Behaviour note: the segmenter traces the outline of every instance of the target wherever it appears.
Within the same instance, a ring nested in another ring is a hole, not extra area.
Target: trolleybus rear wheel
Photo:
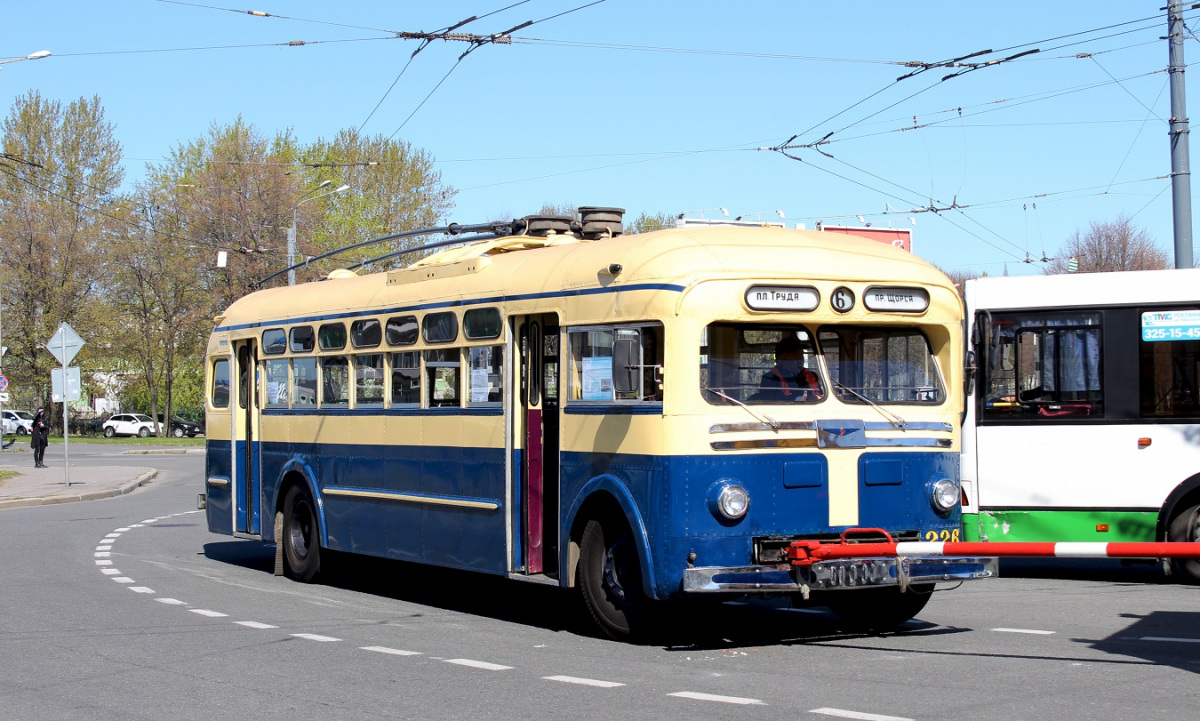
[[[1168,540],[1174,542],[1200,542],[1200,505],[1193,505],[1186,508],[1174,516],[1169,526],[1168,533]],[[1176,569],[1192,583],[1200,582],[1200,559],[1187,559],[1175,561]]]
[[[284,547],[285,572],[290,578],[300,581],[309,582],[315,579],[320,572],[321,554],[319,535],[319,527],[314,506],[306,489],[298,485],[293,485],[286,494],[283,509],[283,529],[282,538],[276,540]]]
[[[644,630],[649,602],[643,591],[641,570],[636,546],[631,532],[623,523],[588,520],[581,538],[577,580],[586,606],[592,618],[605,634],[617,640],[628,640]]]
[[[856,630],[884,631],[894,628],[913,618],[921,612],[931,597],[934,589],[934,584],[911,585],[906,592],[901,593],[899,587],[874,588],[829,592],[831,597],[820,600],[846,625]]]

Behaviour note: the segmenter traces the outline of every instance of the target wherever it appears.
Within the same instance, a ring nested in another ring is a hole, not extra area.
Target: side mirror
[[[964,392],[966,396],[970,396],[973,392],[978,368],[976,364],[976,357],[974,351],[968,351],[965,358],[964,377]]]
[[[629,393],[639,391],[639,374],[641,359],[640,339],[635,338],[616,340],[613,347],[612,368],[613,385],[615,393]]]

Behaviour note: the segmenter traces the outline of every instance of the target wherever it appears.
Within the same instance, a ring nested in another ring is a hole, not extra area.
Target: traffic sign
[[[0,392],[6,391],[8,386],[8,381],[5,375],[0,374]]]
[[[0,392],[0,403],[6,403],[10,401],[9,393],[5,392]]]
[[[62,322],[46,346],[57,360],[64,366],[68,365],[85,343],[69,324]]]
[[[80,370],[78,366],[67,367],[66,401],[80,400],[81,396],[81,381]],[[63,402],[63,369],[54,367],[51,371],[52,377],[52,402]]]

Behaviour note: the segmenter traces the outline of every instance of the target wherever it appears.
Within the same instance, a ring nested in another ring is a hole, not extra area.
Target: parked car
[[[116,414],[103,423],[103,433],[107,439],[118,435],[148,437],[156,432],[156,423],[148,416],[141,414]]]
[[[31,434],[34,415],[28,411],[18,410],[3,410],[3,434],[27,435]]]
[[[204,430],[202,426],[198,424],[179,417],[172,417],[169,428],[169,432],[171,436],[178,438],[185,436],[190,437],[194,437],[199,434],[203,434]]]

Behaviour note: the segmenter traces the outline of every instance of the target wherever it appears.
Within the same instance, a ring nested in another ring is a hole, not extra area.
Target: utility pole
[[[1193,268],[1192,229],[1188,130],[1188,121],[1186,112],[1183,46],[1185,29],[1182,15],[1181,0],[1169,0],[1168,9],[1169,72],[1171,100],[1171,115],[1169,127],[1169,136],[1171,147],[1171,164],[1175,268]]]

